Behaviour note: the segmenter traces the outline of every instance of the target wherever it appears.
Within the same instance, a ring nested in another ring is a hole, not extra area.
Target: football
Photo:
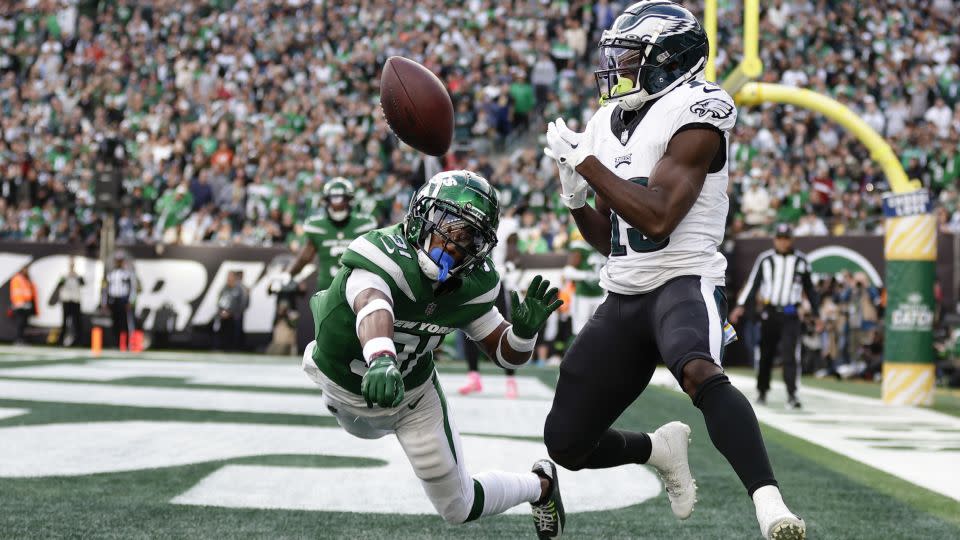
[[[423,153],[440,157],[448,151],[452,143],[454,126],[454,114],[452,102],[444,85],[435,74],[420,64],[404,57],[394,56],[387,60],[382,71],[380,90],[380,104],[387,122],[394,133],[403,141]]]

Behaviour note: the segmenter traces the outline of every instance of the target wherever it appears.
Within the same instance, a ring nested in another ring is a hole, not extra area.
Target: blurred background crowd
[[[448,85],[456,110],[456,146],[440,166],[478,168],[502,189],[508,212],[532,212],[527,251],[563,251],[567,237],[567,216],[553,201],[555,178],[537,143],[546,119],[564,116],[579,125],[595,111],[594,42],[623,7],[615,2],[515,0],[329,2],[325,1],[19,0],[0,5],[0,238],[95,243],[99,215],[92,210],[94,178],[104,170],[103,146],[121,145],[124,204],[119,224],[120,242],[280,244],[298,241],[298,222],[318,209],[318,194],[325,180],[339,175],[353,179],[362,191],[357,203],[385,223],[397,219],[425,170],[418,156],[390,134],[377,108],[379,71],[388,55],[406,55],[434,69]],[[921,1],[907,8],[895,0],[773,0],[764,4],[761,26],[764,81],[811,88],[844,102],[890,141],[911,177],[920,179],[935,193],[942,229],[960,232],[957,182],[960,177],[960,40],[950,28],[952,1]],[[732,143],[731,235],[765,235],[776,221],[797,224],[797,234],[878,233],[884,177],[853,136],[819,116],[787,105],[743,109]],[[718,68],[721,79],[740,59],[741,2],[721,1]]]
[[[356,182],[356,204],[384,224],[400,219],[412,191],[436,168],[466,167],[480,172],[499,188],[506,219],[516,219],[521,253],[565,252],[573,221],[559,204],[554,165],[539,152],[545,121],[561,116],[580,127],[596,109],[595,42],[628,2],[568,0],[359,0],[352,2],[321,0],[16,0],[0,3],[0,239],[80,243],[97,244],[102,215],[93,209],[94,180],[115,165],[122,177],[122,205],[117,224],[118,243],[303,246],[302,220],[321,209],[320,192],[326,180],[341,175]],[[960,40],[952,27],[955,3],[949,0],[904,3],[897,0],[771,0],[763,3],[760,30],[764,81],[809,88],[845,103],[890,142],[909,174],[931,189],[941,230],[960,233]],[[888,187],[881,171],[853,136],[818,115],[789,106],[769,105],[742,110],[730,149],[731,178],[728,238],[768,234],[777,222],[794,223],[796,236],[882,233],[881,195]],[[380,68],[390,55],[405,55],[433,69],[449,87],[456,113],[455,148],[439,163],[430,163],[392,136],[377,106]],[[742,1],[720,0],[718,79],[733,70],[741,56]],[[682,2],[701,17],[702,2]]]

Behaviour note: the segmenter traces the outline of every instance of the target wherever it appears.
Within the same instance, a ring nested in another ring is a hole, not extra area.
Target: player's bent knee
[[[548,446],[548,455],[556,464],[572,471],[578,471],[583,469],[584,455],[579,452],[567,452],[554,449]]]
[[[702,384],[709,379],[718,375],[723,375],[722,369],[710,359],[702,358],[704,359],[697,358],[687,362],[682,369],[682,386],[684,391],[692,398],[694,398]]]
[[[440,515],[445,522],[452,525],[458,525],[467,522],[472,504],[472,500],[470,504],[462,503],[451,505],[441,510],[438,510]]]
[[[432,501],[437,512],[444,521],[449,524],[456,525],[465,523],[471,520],[471,512],[473,508],[475,497],[474,489],[465,489],[462,496],[457,496]]]
[[[555,422],[550,422],[549,416],[544,433],[544,443],[547,448],[548,454],[555,463],[569,470],[574,471],[582,469],[582,465],[589,451],[584,449],[584,445],[578,441],[576,435],[561,427]]]
[[[414,448],[408,448],[408,457],[415,471],[415,473],[420,480],[428,482],[444,478],[456,469],[456,465],[451,456],[445,453],[432,451],[429,447],[420,449]]]
[[[696,387],[695,392],[691,395],[693,403],[696,407],[700,408],[705,395],[710,391],[718,387],[731,384],[727,376],[721,372],[709,377],[703,381]]]

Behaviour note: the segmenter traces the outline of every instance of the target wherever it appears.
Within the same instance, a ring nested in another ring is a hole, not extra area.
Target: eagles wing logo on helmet
[[[708,98],[698,102],[691,106],[690,110],[701,118],[704,118],[709,115],[716,119],[723,119],[728,117],[733,113],[734,109],[732,105],[725,101],[718,98]]]
[[[683,34],[683,33],[694,30],[696,26],[693,21],[677,17],[669,16],[661,17],[665,25],[663,30],[660,35],[664,37]]]
[[[655,34],[664,37],[679,35],[689,31],[694,30],[696,26],[693,21],[683,18],[669,15],[657,14],[651,14],[632,21],[633,25],[628,28],[618,28],[617,31],[621,33],[626,33],[628,38],[632,39],[643,40],[653,39]]]

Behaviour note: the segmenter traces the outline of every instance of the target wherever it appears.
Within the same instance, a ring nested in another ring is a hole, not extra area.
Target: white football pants
[[[471,477],[467,471],[458,431],[450,416],[436,373],[424,384],[406,392],[402,401],[390,414],[383,415],[384,408],[367,408],[365,404],[357,406],[363,399],[336,385],[317,368],[311,358],[313,346],[311,342],[304,354],[302,367],[307,374],[323,391],[324,404],[346,431],[359,438],[376,439],[391,434],[395,434],[432,504],[443,519],[449,523],[463,523],[487,515],[495,515],[524,502],[534,502],[539,499],[541,491],[540,477],[533,473],[511,473],[495,471],[481,473]],[[376,410],[380,415],[371,415]]]

